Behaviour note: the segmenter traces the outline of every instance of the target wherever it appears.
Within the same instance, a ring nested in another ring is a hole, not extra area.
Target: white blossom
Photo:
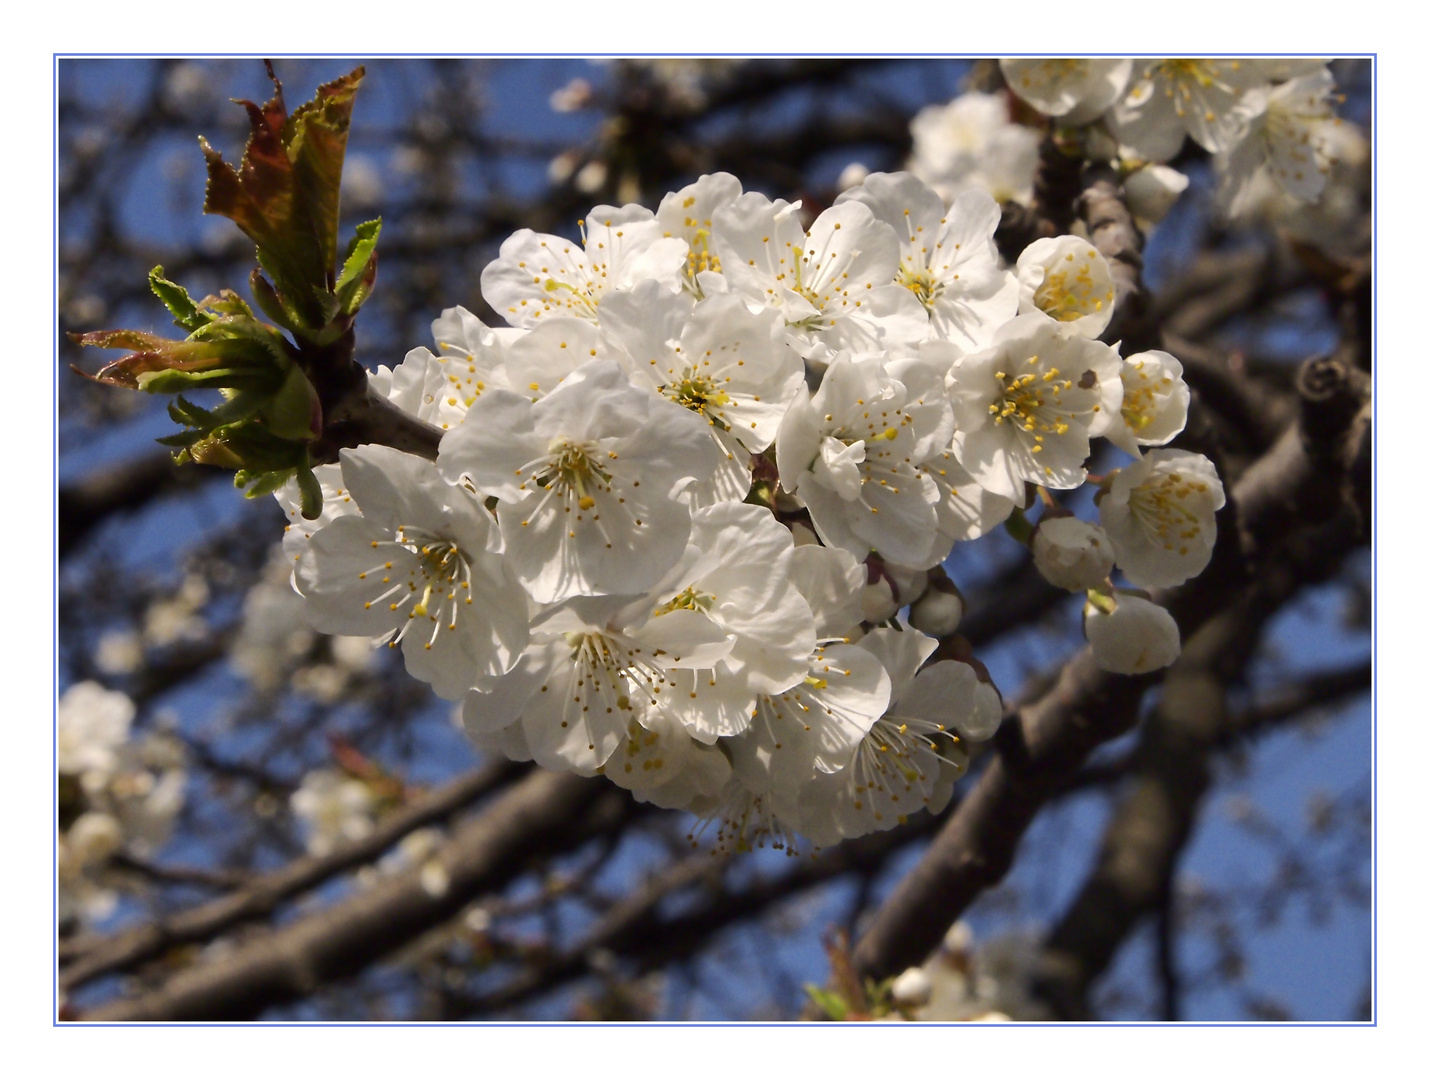
[[[655,216],[666,236],[680,239],[686,242],[688,250],[683,280],[684,287],[697,297],[704,295],[701,274],[721,271],[720,260],[710,246],[715,211],[733,202],[744,193],[739,179],[728,173],[702,175],[697,181],[663,197]]]
[[[469,480],[480,494],[498,498],[497,516],[510,567],[535,600],[551,604],[574,596],[641,592],[653,586],[683,554],[690,530],[690,506],[681,496],[689,486],[712,476],[720,456],[698,416],[636,386],[613,361],[597,360],[584,366],[550,394],[535,403],[510,391],[490,390],[475,401],[463,423],[443,437],[437,465],[451,481]]]
[[[909,170],[932,187],[949,204],[962,192],[972,189],[987,191],[999,203],[1010,201],[1025,203],[1031,200],[1033,178],[1037,166],[1039,135],[1031,129],[1011,122],[1003,95],[972,92],[964,94],[943,106],[929,106],[921,110],[910,124],[913,146]]]
[[[1106,495],[1099,502],[1101,522],[1112,543],[1118,566],[1133,584],[1148,588],[1174,587],[1201,573],[1209,562],[1216,539],[1215,512],[1225,504],[1224,490],[1212,463],[1202,455],[1180,450],[1154,450],[1116,475]]]
[[[785,411],[804,386],[803,365],[798,354],[785,343],[783,320],[776,309],[751,310],[740,297],[731,294],[713,295],[696,304],[688,294],[670,294],[653,281],[608,299],[601,331],[605,353],[620,362],[634,379],[704,420],[721,460],[714,476],[690,490],[695,507],[744,499],[751,483],[750,455],[764,451],[772,442]]]
[[[1071,235],[1035,240],[1018,258],[1019,314],[1039,312],[1060,323],[1073,333],[1094,339],[1106,329],[1114,311],[1115,287],[1107,260],[1087,241]]]
[[[936,582],[910,607],[909,622],[915,629],[935,637],[943,637],[955,632],[965,612],[965,604],[961,595],[950,582]]]
[[[116,750],[126,742],[135,712],[134,703],[122,692],[108,690],[95,681],[84,681],[70,686],[58,701],[56,720],[56,757],[58,772],[79,775],[91,773],[106,777],[117,768]]]
[[[1141,227],[1145,229],[1160,222],[1189,185],[1189,178],[1184,174],[1166,165],[1150,164],[1135,169],[1123,179],[1123,189],[1128,207]]]
[[[908,566],[927,567],[938,561],[932,547],[937,541],[936,485],[913,466],[947,445],[952,429],[952,412],[941,386],[940,365],[914,358],[893,367],[914,385],[909,387],[875,358],[854,359],[843,353],[832,362],[816,394],[792,404],[780,428],[776,449],[782,488],[802,498],[823,541],[861,557],[871,550]]]
[[[674,624],[700,620],[713,640],[723,636],[730,646],[718,656],[706,649],[707,663],[691,657],[666,662],[668,687],[658,707],[677,719],[693,737],[707,744],[746,729],[757,695],[782,693],[805,676],[815,641],[815,618],[792,578],[794,547],[789,533],[764,507],[727,502],[700,510],[693,517],[690,544],[683,559],[650,594],[633,603],[618,617],[631,637],[664,648]]]
[[[950,391],[958,427],[954,442],[955,457],[980,486],[1022,504],[1026,482],[1064,489],[1079,487],[1087,475],[1083,465],[1090,450],[1090,438],[1105,433],[1121,405],[1120,357],[1109,346],[1062,331],[1061,325],[1039,314],[1018,316],[999,331],[991,347],[961,358],[952,370]]]
[[[1185,427],[1190,400],[1190,390],[1184,380],[1182,364],[1166,351],[1152,350],[1124,358],[1121,373],[1123,392],[1118,418],[1107,430],[1106,437],[1121,449],[1140,457],[1142,446],[1162,446],[1177,436]]]
[[[890,987],[890,995],[895,1004],[904,1008],[917,1008],[928,1004],[932,996],[932,984],[927,974],[920,967],[910,967],[894,980]]]
[[[1287,194],[1307,202],[1316,202],[1324,191],[1334,158],[1332,130],[1340,123],[1332,108],[1333,77],[1328,67],[1321,65],[1311,72],[1302,74],[1274,88],[1262,87],[1247,93],[1239,112],[1247,128],[1241,139],[1217,156],[1215,163],[1221,180],[1217,198],[1228,214],[1235,216],[1244,212],[1253,197],[1249,183],[1258,170],[1264,170]]]
[[[1069,59],[1024,58],[1020,59],[1001,59],[999,63],[1009,88],[1021,98],[1046,115],[1059,118],[1064,124],[1077,125],[1093,122],[1121,96],[1131,75],[1133,61],[1125,58],[1087,58]]]
[[[687,809],[699,801],[717,798],[729,782],[732,770],[727,757],[717,746],[698,741],[675,719],[659,709],[648,709],[628,721],[626,735],[601,768],[601,773],[618,786],[631,791],[638,801],[651,803],[664,809]]]
[[[445,483],[434,464],[376,444],[342,452],[341,473],[362,514],[344,516],[315,533],[297,567],[295,584],[309,601],[308,614],[314,627],[326,633],[378,637],[393,647],[401,645],[409,674],[431,684],[439,697],[457,701],[476,681],[508,671],[527,642],[527,597],[502,560],[499,537],[483,504],[466,489]]]
[[[1130,156],[1153,162],[1164,162],[1177,155],[1186,134],[1206,150],[1216,153],[1229,149],[1244,132],[1245,120],[1236,110],[1244,94],[1267,81],[1260,68],[1253,62],[1235,59],[1168,59],[1136,62],[1130,89],[1112,111],[1113,129]]]
[[[626,632],[622,615],[630,597],[577,597],[547,611],[534,623],[531,643],[510,672],[467,693],[462,720],[469,735],[480,745],[517,724],[521,730],[517,746],[543,767],[591,773],[605,765],[629,732],[629,723],[651,708],[660,708],[671,687],[670,672],[677,664],[708,668],[731,651],[732,641],[714,622],[693,611],[671,611],[662,627],[659,645]]]
[[[798,217],[799,206],[750,192],[714,212],[713,246],[730,289],[755,304],[780,308],[792,343],[803,357],[824,361],[843,348],[864,355],[897,347],[911,347],[928,335],[928,315],[912,292],[894,283],[899,266],[899,241],[892,227],[876,219],[871,210],[859,202],[846,202],[823,211],[806,232]]]
[[[481,277],[482,296],[512,326],[533,327],[543,316],[564,315],[596,320],[600,303],[608,293],[628,288],[645,279],[657,279],[673,290],[680,289],[688,251],[685,241],[666,235],[652,212],[634,203],[623,207],[597,206],[581,224],[583,239],[580,243],[526,229],[519,230],[501,245],[499,258],[485,268]]]
[[[300,786],[290,797],[290,805],[294,815],[302,824],[309,853],[316,856],[326,855],[342,844],[360,840],[371,834],[376,820],[376,799],[368,785],[357,779],[332,770],[324,769],[306,773]]]
[[[851,763],[838,771],[820,774],[801,789],[798,815],[801,831],[820,846],[896,826],[919,809],[941,810],[951,796],[953,783],[968,762],[960,737],[976,741],[991,737],[1002,717],[1002,705],[996,690],[981,681],[969,665],[948,659],[919,670],[937,646],[937,641],[916,631],[877,628],[861,639],[858,647],[876,657],[891,679],[890,706],[859,741]]]
[[[1017,308],[1017,285],[1013,275],[1001,267],[993,236],[1000,217],[999,207],[985,191],[964,191],[947,210],[938,194],[911,173],[871,174],[860,185],[837,196],[836,205],[853,200],[868,205],[878,219],[893,227],[900,242],[900,260],[895,282],[912,292],[929,313],[931,334],[939,339],[951,341],[966,349],[985,345],[997,327],[1015,315]]]

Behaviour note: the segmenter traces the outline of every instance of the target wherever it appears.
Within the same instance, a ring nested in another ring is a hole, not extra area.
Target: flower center
[[[1040,92],[1063,81],[1069,81],[1084,77],[1088,70],[1088,61],[1081,59],[1048,59],[1035,64],[1021,72],[1018,79],[1020,85],[1024,90]]]
[[[656,608],[653,613],[653,617],[663,615],[676,610],[690,610],[702,613],[709,613],[715,601],[715,596],[697,591],[696,586],[692,584],[663,605]]]
[[[936,300],[944,290],[944,284],[936,280],[928,268],[917,268],[906,263],[902,264],[895,282],[910,290],[927,310],[932,311]]]
[[[1047,271],[1043,281],[1034,294],[1034,303],[1039,309],[1055,320],[1067,322],[1101,312],[1106,304],[1111,305],[1115,296],[1110,283],[1099,283],[1094,280],[1092,272],[1097,256],[1095,249],[1088,248],[1083,258],[1079,259],[1072,253],[1065,256],[1064,262],[1072,265],[1060,265]]]
[[[557,439],[549,446],[549,456],[533,477],[534,484],[565,499],[574,493],[582,510],[594,508],[595,500],[590,491],[611,491],[611,474],[594,459],[598,447],[593,443],[576,443],[566,439]]]
[[[1148,535],[1165,550],[1184,555],[1189,553],[1188,544],[1198,538],[1202,528],[1199,516],[1187,506],[1187,500],[1195,494],[1206,494],[1210,488],[1204,481],[1186,478],[1175,471],[1135,488],[1129,498],[1129,506]]]
[[[679,381],[667,384],[660,388],[661,392],[676,404],[698,413],[722,430],[729,430],[729,425],[717,414],[719,410],[731,402],[729,395],[719,388],[711,377],[693,373],[689,367]]]
[[[696,278],[699,273],[708,271],[721,272],[720,258],[709,249],[710,232],[708,219],[702,226],[695,218],[686,217],[685,226],[697,229],[690,241],[685,270],[686,282],[689,289],[698,297],[703,297],[703,293],[699,288]]]
[[[995,376],[1003,386],[1002,399],[989,405],[988,410],[996,426],[1007,422],[1033,438],[1031,453],[1041,453],[1047,435],[1065,435],[1070,429],[1071,411],[1065,411],[1060,394],[1073,388],[1072,380],[1060,378],[1061,372],[1055,367],[1043,372],[1027,372],[1021,375],[997,371]],[[1037,363],[1039,358],[1035,354],[1026,361],[1030,365]]]
[[[935,778],[940,761],[962,772],[968,760],[958,737],[940,723],[891,713],[878,720],[860,742],[852,769],[854,808],[859,812],[871,804],[874,821],[883,821],[884,814],[878,803],[886,797],[899,823],[906,824],[906,815],[921,808],[931,797],[925,785]],[[913,798],[915,785],[919,786],[917,801]]]
[[[1125,422],[1133,432],[1141,432],[1156,419],[1158,391],[1165,391],[1174,382],[1170,376],[1164,376],[1154,382],[1144,373],[1145,361],[1136,361],[1134,372],[1123,377],[1124,392],[1121,414]]]
[[[412,628],[423,620],[431,624],[424,648],[431,650],[441,630],[456,631],[460,608],[472,604],[470,558],[454,543],[412,526],[399,526],[394,540],[388,542],[419,557],[409,562],[407,581],[392,582],[393,561],[389,560],[358,574],[360,579],[382,574],[381,583],[390,587],[375,599],[365,603],[366,610],[386,601],[389,611],[395,614],[407,608],[405,618],[400,626],[391,632],[387,645],[394,647],[401,643]],[[383,545],[375,541],[373,547],[380,549]]]

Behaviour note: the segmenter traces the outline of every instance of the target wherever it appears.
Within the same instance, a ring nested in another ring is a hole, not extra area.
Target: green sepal
[[[206,438],[195,444],[189,450],[190,457],[198,462],[242,471],[249,475],[244,483],[250,482],[253,475],[278,470],[290,470],[309,461],[306,443],[281,438],[274,434],[258,419],[250,419],[213,429]]]
[[[251,499],[271,494],[284,486],[297,472],[296,468],[262,471],[240,470],[236,472],[234,481],[235,487],[243,490],[245,498]]]
[[[358,225],[348,247],[335,289],[335,294],[343,314],[354,315],[371,293],[375,282],[377,265],[376,248],[381,229],[381,219],[376,219]]]
[[[1025,546],[1031,543],[1034,527],[1027,519],[1022,509],[1015,507],[1011,514],[1004,522],[1005,529],[1012,538]]]
[[[320,484],[310,466],[306,463],[295,470],[301,497],[301,514],[307,520],[315,520],[321,515],[323,507],[323,496]]]
[[[175,369],[140,373],[137,377],[138,388],[148,393],[166,394],[206,388],[216,388],[275,393],[282,384],[282,377],[277,371],[251,368],[216,368],[203,371],[184,371]]]
[[[155,441],[161,445],[187,449],[206,437],[207,433],[203,430],[194,429],[167,436],[158,437]]]
[[[192,332],[207,324],[212,317],[200,310],[183,287],[163,277],[163,266],[156,266],[150,272],[148,277],[150,288],[174,317],[175,324],[183,329]]]

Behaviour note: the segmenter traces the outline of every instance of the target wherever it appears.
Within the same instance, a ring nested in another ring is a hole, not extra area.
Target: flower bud
[[[119,822],[109,814],[90,811],[83,814],[74,821],[67,833],[66,840],[70,850],[77,858],[81,865],[91,865],[102,861],[117,852],[123,843],[123,833]]]
[[[1124,191],[1128,207],[1139,223],[1156,224],[1162,220],[1189,184],[1188,177],[1169,166],[1153,164],[1142,167],[1128,175],[1124,181]]]
[[[930,582],[930,587],[920,600],[911,606],[909,620],[914,628],[935,637],[941,637],[954,633],[961,621],[965,608],[963,598],[951,581],[937,579]]]
[[[881,578],[866,585],[861,592],[861,613],[863,621],[871,623],[882,623],[898,612],[900,606],[894,598],[892,583],[887,579]]]
[[[1095,660],[1102,669],[1117,674],[1141,674],[1169,666],[1180,655],[1180,633],[1175,621],[1167,610],[1134,594],[1118,591],[1109,601],[1114,606],[1110,613],[1091,600],[1085,607],[1084,630]]]
[[[898,1006],[905,1008],[917,1008],[928,1004],[932,995],[932,984],[927,974],[920,967],[910,967],[894,980],[890,989],[893,1002]]]
[[[1081,592],[1100,585],[1112,571],[1114,564],[1112,544],[1102,528],[1073,517],[1056,517],[1042,520],[1033,536],[1032,549],[1035,565],[1044,578],[1055,586],[1075,592]]]

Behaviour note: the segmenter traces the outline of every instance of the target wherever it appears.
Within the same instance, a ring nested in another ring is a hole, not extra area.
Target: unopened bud
[[[897,1006],[908,1008],[917,1008],[928,1004],[932,995],[932,984],[926,973],[920,967],[910,967],[895,979],[890,989],[892,999]]]
[[[861,595],[861,612],[863,620],[870,623],[882,623],[898,612],[899,605],[894,598],[893,587],[887,579],[881,578],[864,586]]]
[[[1176,622],[1164,608],[1133,594],[1119,591],[1112,598],[1115,605],[1109,614],[1090,601],[1084,608],[1084,630],[1097,664],[1104,670],[1119,674],[1142,674],[1169,666],[1180,655],[1180,634]]]
[[[1174,169],[1164,165],[1148,165],[1133,172],[1123,180],[1123,187],[1128,208],[1139,221],[1154,224],[1162,220],[1189,184],[1188,177]]]
[[[909,620],[914,628],[935,637],[943,637],[953,633],[959,625],[965,610],[964,600],[954,584],[945,578],[936,577],[930,580],[928,589],[920,599],[911,606]]]
[[[1032,549],[1035,565],[1043,577],[1055,586],[1075,592],[1083,592],[1104,582],[1115,566],[1112,543],[1101,527],[1072,517],[1057,517],[1041,521],[1033,536]]]

